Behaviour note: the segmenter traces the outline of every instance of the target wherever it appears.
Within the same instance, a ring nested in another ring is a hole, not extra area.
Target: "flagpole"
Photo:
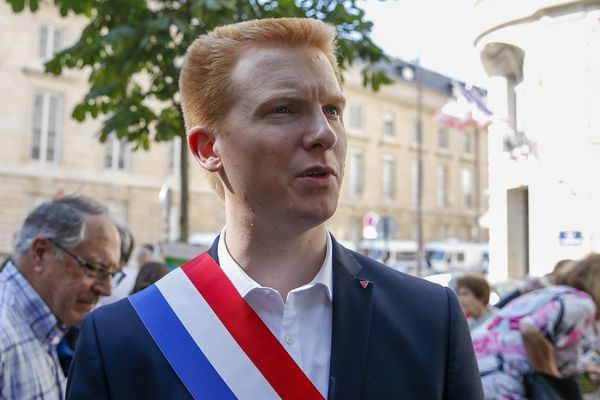
[[[417,198],[416,221],[417,250],[416,271],[417,276],[422,276],[423,246],[423,160],[423,77],[422,70],[420,66],[420,57],[418,57],[416,62],[415,75],[417,86],[417,167]]]

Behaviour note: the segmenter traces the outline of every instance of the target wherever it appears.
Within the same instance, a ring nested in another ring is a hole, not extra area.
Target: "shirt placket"
[[[296,298],[295,293],[291,293],[288,298],[284,306],[284,310],[282,322],[282,328],[280,334],[280,341],[285,348],[301,369],[303,368],[302,362],[300,340],[299,336],[297,311],[295,306]]]

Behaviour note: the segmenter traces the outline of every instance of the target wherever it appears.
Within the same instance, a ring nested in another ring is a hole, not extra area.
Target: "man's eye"
[[[85,268],[89,271],[94,273],[101,269],[101,268],[89,262],[85,264]]]
[[[274,112],[280,114],[289,113],[290,111],[290,109],[286,106],[277,106],[274,110]]]
[[[324,109],[325,112],[332,115],[339,115],[340,113],[338,108],[334,106],[326,106]]]

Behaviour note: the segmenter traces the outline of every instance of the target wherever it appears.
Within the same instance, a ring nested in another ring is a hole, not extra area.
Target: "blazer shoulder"
[[[361,267],[360,271],[358,275],[361,276],[370,277],[374,283],[379,284],[399,285],[402,287],[407,286],[411,286],[429,293],[434,292],[445,296],[444,291],[444,287],[440,285],[415,276],[398,271],[378,261],[357,252],[345,248],[341,248],[346,252],[348,256],[353,258]]]
[[[125,348],[133,346],[131,339],[135,337],[140,338],[149,336],[147,331],[137,313],[128,299],[124,298],[116,302],[102,306],[96,309],[85,318],[90,319],[96,333],[100,340],[108,340],[112,343],[114,347],[124,346]]]
[[[373,301],[384,310],[401,309],[405,312],[416,313],[426,318],[431,318],[445,321],[455,309],[452,299],[453,294],[451,290],[436,283],[430,282],[424,279],[397,271],[371,258],[339,246],[337,267],[342,267],[358,278],[366,280],[373,283]]]

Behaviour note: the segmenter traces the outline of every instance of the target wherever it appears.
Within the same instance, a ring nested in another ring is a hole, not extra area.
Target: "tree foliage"
[[[152,141],[165,141],[185,136],[178,94],[179,68],[187,46],[199,35],[221,25],[249,19],[273,17],[311,17],[330,22],[337,27],[339,39],[339,60],[342,71],[358,59],[370,64],[387,58],[370,38],[372,23],[365,20],[364,11],[359,8],[355,0],[120,0],[53,0],[61,14],[66,17],[71,13],[88,16],[89,22],[74,45],[58,53],[46,65],[46,71],[59,76],[65,67],[89,70],[89,91],[73,111],[72,116],[79,121],[104,115],[99,139],[103,142],[111,135],[126,139],[138,148],[148,149]],[[365,68],[363,72],[364,83],[377,90],[381,84],[390,83],[389,79],[382,73]],[[8,0],[16,13],[28,8],[35,13],[41,0]],[[182,180],[182,190],[188,184]],[[182,170],[187,166],[182,161]]]
[[[337,27],[339,35],[339,61],[343,70],[358,59],[371,63],[386,59],[383,53],[370,39],[372,23],[365,20],[363,11],[357,6],[356,1],[320,0],[280,0],[276,1],[238,0],[115,0],[111,1],[91,0],[53,0],[61,14],[66,17],[71,13],[86,15],[90,21],[83,31],[77,43],[59,53],[46,64],[46,71],[59,76],[65,68],[89,68],[89,91],[73,111],[73,117],[80,122],[87,117],[96,118],[104,113],[107,117],[100,131],[100,140],[105,141],[112,133],[148,150],[152,140],[163,141],[184,135],[179,105],[178,84],[179,67],[187,46],[199,35],[220,25],[248,19],[291,16],[300,17],[311,17],[330,22]],[[375,90],[389,81],[383,73],[366,68],[363,72],[364,82]],[[8,0],[15,12],[23,11],[27,6],[32,11],[37,11],[40,0]]]

